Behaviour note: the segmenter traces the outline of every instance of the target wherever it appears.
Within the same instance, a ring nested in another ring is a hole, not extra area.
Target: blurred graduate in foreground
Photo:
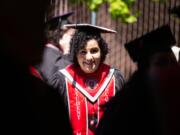
[[[110,135],[114,134],[119,135],[130,135],[134,134],[143,135],[172,135],[179,134],[178,127],[179,115],[179,103],[180,95],[179,91],[180,87],[179,85],[180,81],[180,71],[175,57],[170,47],[175,44],[175,39],[168,24],[163,26],[144,35],[124,45],[134,62],[137,62],[138,66],[138,70],[134,73],[125,85],[122,91],[118,92],[116,96],[110,100],[106,107],[106,110],[102,118],[96,131],[96,135]]]
[[[56,134],[60,135],[61,134],[71,134],[71,127],[68,120],[68,116],[61,98],[57,92],[29,73],[29,66],[38,63],[41,59],[41,55],[43,51],[44,47],[44,40],[43,36],[44,24],[44,15],[46,10],[47,4],[50,2],[47,0],[37,0],[39,1],[32,0],[28,1],[20,0],[12,1],[2,0],[0,6],[0,15],[1,19],[0,24],[0,47],[1,45],[0,54],[0,58],[1,64],[0,68],[1,74],[1,115],[1,130],[2,134],[16,134],[20,135],[35,134],[48,134],[52,135]]]

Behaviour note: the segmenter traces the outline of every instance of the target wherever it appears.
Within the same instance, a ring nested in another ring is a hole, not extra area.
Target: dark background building
[[[96,24],[99,25],[114,29],[117,31],[117,35],[103,35],[110,46],[109,45],[110,51],[108,55],[106,62],[107,63],[114,66],[122,71],[126,78],[128,79],[131,74],[135,71],[137,67],[135,63],[130,59],[129,55],[125,49],[124,44],[132,40],[165,24],[169,24],[174,35],[176,39],[176,46],[180,46],[180,21],[169,14],[169,9],[180,4],[180,0],[169,0],[165,3],[152,2],[152,0],[137,0],[133,8],[135,10],[139,10],[141,14],[138,18],[137,22],[132,24],[125,24],[118,20],[113,20],[107,10],[108,5],[104,4],[100,8],[96,14]],[[47,17],[47,18],[53,16],[64,13],[70,11],[74,11],[74,16],[71,17],[72,22],[77,23],[91,23],[92,17],[92,12],[86,7],[85,3],[81,3],[77,0],[77,2],[75,5],[70,3],[69,0],[51,0],[51,3]]]

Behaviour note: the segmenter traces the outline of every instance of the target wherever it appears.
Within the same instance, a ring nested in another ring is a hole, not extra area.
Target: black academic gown
[[[67,90],[65,81],[65,77],[60,71],[59,69],[53,76],[49,79],[48,84],[57,89],[58,89],[58,92],[61,93],[59,94],[63,96],[66,104],[67,106],[67,95],[66,90]],[[125,82],[125,80],[121,72],[122,71],[120,71],[117,69],[115,69],[113,74],[115,77],[115,90],[116,92],[120,91],[123,87]]]
[[[63,135],[68,134],[66,135],[71,135],[71,128],[69,122],[67,113],[65,109],[64,103],[62,101],[62,97],[58,94],[56,90],[52,89],[39,79],[31,75],[28,70],[28,66],[15,60],[7,55],[0,55],[1,62],[2,66],[0,66],[1,76],[1,92],[0,96],[1,102],[1,115],[0,113],[1,132],[7,134],[17,134],[21,135],[21,134],[25,135],[30,134],[46,134],[53,135],[57,134],[58,135],[62,134]]]
[[[70,60],[70,56],[68,55],[63,55],[61,51],[56,47],[52,45],[47,45],[44,50],[41,63],[39,63],[39,64],[35,66],[35,68],[39,74],[41,79],[45,81],[46,83],[50,77],[58,70],[64,68],[71,63]]]
[[[58,59],[55,65],[57,68],[58,66],[58,70],[62,69],[69,65],[73,63],[71,59],[71,58],[70,54],[64,54],[66,55],[62,55],[60,59]]]
[[[121,135],[130,135],[134,134],[145,135],[143,134],[150,135],[178,135],[179,133],[178,127],[179,115],[180,109],[179,109],[180,97],[179,87],[180,79],[180,71],[177,66],[174,66],[162,69],[154,74],[148,74],[142,71],[136,71],[127,83],[122,91],[118,92],[116,96],[111,99],[104,114],[104,115],[100,122],[95,135],[114,135],[112,134]]]
[[[93,111],[92,113],[90,109],[89,106],[87,110],[85,109],[83,105],[84,103],[84,99],[87,99],[88,103],[86,104],[93,103],[94,105],[99,107],[100,102],[103,104],[105,99],[107,98],[108,99],[114,95],[117,92],[121,90],[124,84],[124,78],[119,70],[111,68],[113,69],[113,72],[109,71],[109,70],[105,70],[105,68],[99,68],[99,70],[91,75],[86,76],[78,67],[77,70],[74,70],[74,68],[71,69],[70,67],[74,67],[71,65],[70,65],[65,68],[70,74],[71,72],[72,70],[75,74],[71,76],[75,79],[74,80],[72,83],[75,84],[80,85],[80,87],[76,86],[76,90],[73,88],[73,90],[71,89],[68,84],[70,84],[65,80],[67,80],[71,79],[66,76],[66,78],[63,73],[59,71],[54,74],[51,78],[48,83],[55,88],[57,88],[60,95],[61,95],[64,97],[64,101],[68,110],[70,111],[69,114],[71,113],[72,115],[72,117],[70,115],[71,118],[75,116],[73,115],[76,114],[76,110],[74,114],[74,109],[70,109],[74,104],[75,106],[76,101],[73,100],[75,99],[70,98],[73,94],[74,96],[72,97],[77,97],[72,93],[77,90],[79,94],[79,91],[83,96],[82,100],[80,99],[82,107],[80,107],[82,112],[83,113],[79,116],[83,117],[83,119],[86,119],[86,124],[78,123],[80,124],[77,124],[75,121],[77,121],[73,119],[71,123],[75,123],[77,125],[81,125],[82,124],[82,128],[78,131],[83,134],[85,132],[80,130],[83,128],[84,130],[83,126],[86,126],[87,122],[89,122],[92,120],[87,121],[88,118],[89,119],[91,118],[89,117],[87,118],[86,112],[88,109],[89,114],[94,113]],[[94,91],[100,92],[102,87],[105,86],[105,87],[101,93],[97,98],[99,98],[94,101],[92,99],[97,96],[93,96],[93,98],[88,94],[84,94],[90,90],[86,87],[90,86],[90,81],[96,78],[95,80],[98,78],[96,77],[102,78],[103,74],[107,71],[108,71],[109,74],[102,80],[104,81],[95,82],[98,83],[97,87],[94,88]],[[112,74],[112,77],[109,82],[108,85],[106,85],[105,80],[109,78]],[[89,132],[94,131],[93,126],[91,127],[90,123],[88,127],[89,127],[90,131],[87,132]],[[111,86],[112,82],[113,80],[113,87],[109,87],[109,83]],[[113,95],[108,96],[110,95],[108,94],[112,92],[113,89]],[[98,119],[100,119],[101,116],[97,115]],[[104,93],[106,95],[104,99],[103,97]],[[74,132],[75,134],[77,130],[74,130]],[[71,93],[70,90],[70,89],[73,91]],[[99,113],[99,114],[104,112],[103,111]],[[99,89],[95,89],[98,87],[99,87]],[[69,68],[70,68],[71,71],[69,71]],[[85,86],[84,84],[83,82],[85,82]],[[72,106],[70,105],[72,102]],[[82,110],[86,110],[86,111],[82,111]],[[64,70],[63,68],[61,71]],[[105,101],[106,103],[107,101],[107,100]],[[86,115],[85,116],[85,117],[82,116]]]

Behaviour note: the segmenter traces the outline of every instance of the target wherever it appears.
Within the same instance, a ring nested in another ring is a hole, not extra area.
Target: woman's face
[[[76,56],[81,69],[83,71],[86,73],[94,73],[98,68],[100,64],[101,58],[101,51],[99,47],[98,42],[94,39],[90,39],[92,40],[87,41],[87,43],[84,48],[79,50]]]

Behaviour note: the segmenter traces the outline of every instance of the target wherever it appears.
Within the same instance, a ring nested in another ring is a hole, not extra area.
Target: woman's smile
[[[88,41],[85,47],[86,48],[84,48],[80,50],[79,51],[77,54],[77,59],[81,69],[83,71],[86,73],[94,73],[98,68],[100,63],[101,57],[101,52],[98,44],[96,40],[92,39]]]

